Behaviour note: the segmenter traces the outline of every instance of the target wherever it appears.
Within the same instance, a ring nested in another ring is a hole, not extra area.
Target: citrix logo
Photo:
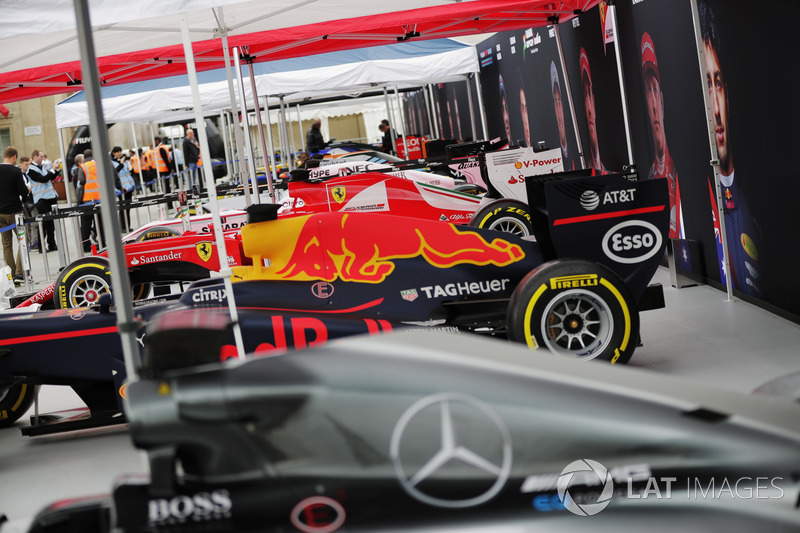
[[[221,302],[226,299],[227,294],[225,289],[216,289],[206,290],[201,288],[200,290],[192,295],[192,301],[197,303],[210,302]]]
[[[223,488],[209,492],[203,492],[192,495],[179,495],[168,499],[164,498],[152,499],[148,501],[148,520],[150,525],[170,524],[183,523],[189,520],[199,521],[229,518],[233,505],[229,492]]]

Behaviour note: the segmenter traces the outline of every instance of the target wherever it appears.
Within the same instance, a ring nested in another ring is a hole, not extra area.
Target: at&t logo
[[[574,514],[581,516],[591,516],[601,512],[609,503],[614,493],[614,483],[611,476],[605,467],[596,461],[588,459],[581,459],[571,463],[563,470],[558,479],[557,486],[558,495],[565,508]],[[594,502],[581,501],[579,504],[572,496],[569,490],[571,486],[585,483],[587,477],[593,481],[602,485],[601,493]]]

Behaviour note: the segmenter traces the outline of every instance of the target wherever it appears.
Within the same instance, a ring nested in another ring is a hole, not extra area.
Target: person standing
[[[37,213],[32,194],[30,194],[31,188],[31,182],[27,175],[28,170],[31,164],[30,158],[26,156],[22,156],[18,158],[19,166],[23,174],[23,178],[26,186],[29,192],[27,196],[22,199],[23,211],[24,218],[31,218],[36,217]],[[29,250],[34,251],[42,252],[39,240],[39,231],[32,231],[32,224],[28,223],[25,227],[26,236]]]
[[[84,152],[84,162],[80,165],[78,173],[78,189],[81,191],[76,199],[78,205],[94,205],[100,202],[100,188],[96,162],[93,158],[93,151],[87,148]],[[81,242],[82,250],[87,253],[91,251],[91,232],[95,222],[95,216],[91,211],[81,214]],[[105,248],[105,240],[101,217],[99,212],[97,217],[98,227],[94,228],[97,235],[98,235],[101,247]],[[119,177],[114,173],[115,187],[121,191],[122,188]]]
[[[306,151],[312,155],[324,149],[327,145],[321,132],[321,119],[317,118],[312,121],[312,124],[306,134]]]
[[[135,186],[134,180],[126,163],[126,159],[121,147],[115,146],[112,150],[111,157],[113,166],[119,178],[121,189],[121,193],[119,197],[120,207],[120,225],[123,232],[127,232],[131,231],[130,210],[130,204],[133,197]]]
[[[395,155],[393,139],[392,141],[393,133],[395,138],[397,137],[396,133],[392,131],[389,121],[387,119],[383,119],[379,125],[379,130],[383,133],[382,140],[381,148],[381,152],[392,155]]]
[[[15,238],[15,231],[16,215],[23,213],[22,200],[29,192],[24,180],[22,171],[16,165],[18,154],[17,148],[9,146],[3,151],[3,162],[0,166],[0,228],[9,228],[2,232],[3,253],[5,262],[10,268],[14,276],[15,283],[20,283],[24,280],[19,248],[15,259],[13,251],[13,242]]]
[[[134,149],[130,149],[128,158],[130,169],[131,175],[133,178],[136,190],[141,190],[141,160],[139,155]]]
[[[160,176],[163,180],[164,187],[164,191],[167,195],[172,192],[171,183],[172,175],[175,169],[171,146],[163,143],[161,137],[155,137],[156,146],[154,151],[156,167]],[[166,206],[170,209],[173,207],[172,202],[167,202]]]
[[[200,148],[199,143],[195,137],[194,129],[187,128],[185,137],[182,144],[183,150],[184,160],[188,170],[189,182],[189,190],[192,190],[197,182],[198,162],[200,159]]]
[[[53,180],[59,176],[58,169],[47,171],[42,166],[42,162],[45,156],[40,150],[33,150],[31,157],[31,163],[27,171],[27,175],[31,183],[31,191],[33,198],[33,202],[38,213],[43,215],[51,212],[52,206],[57,204],[58,200],[58,194],[53,185]],[[53,220],[46,220],[42,223],[48,252],[57,251],[57,247],[55,239],[55,225]]]

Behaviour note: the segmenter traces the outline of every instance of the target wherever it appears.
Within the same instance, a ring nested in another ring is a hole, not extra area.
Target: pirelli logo
[[[599,281],[598,275],[594,274],[586,274],[582,275],[565,276],[553,278],[550,279],[550,283],[551,289],[579,288],[581,287],[594,286],[598,285]]]

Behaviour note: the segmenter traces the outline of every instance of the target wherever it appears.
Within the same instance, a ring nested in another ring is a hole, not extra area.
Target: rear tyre
[[[530,272],[516,288],[510,300],[507,317],[508,339],[526,344],[532,348],[545,347],[555,354],[582,360],[598,359],[626,365],[632,356],[639,338],[639,316],[633,299],[623,281],[608,268],[590,261],[559,259],[544,264]]]
[[[532,235],[533,229],[528,205],[517,200],[509,199],[497,199],[479,208],[472,216],[469,225],[473,227],[483,228],[510,233],[523,237]]]
[[[35,388],[33,384],[22,382],[11,384],[0,384],[0,428],[8,427],[12,425],[22,416],[26,413],[32,404],[35,398]]]

